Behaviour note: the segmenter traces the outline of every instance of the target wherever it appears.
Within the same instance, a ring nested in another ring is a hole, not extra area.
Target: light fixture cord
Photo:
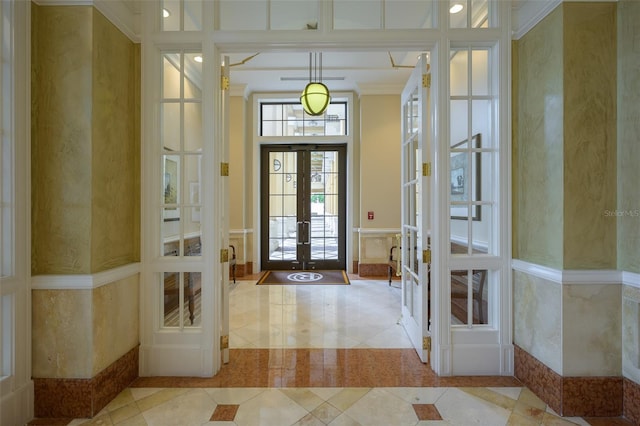
[[[309,83],[313,82],[312,81],[312,54],[310,51],[309,56]]]

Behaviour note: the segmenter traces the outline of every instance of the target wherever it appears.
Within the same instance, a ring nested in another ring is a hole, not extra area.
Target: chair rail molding
[[[75,290],[94,289],[129,277],[140,273],[141,268],[139,262],[126,265],[93,274],[57,275],[38,275],[31,278],[31,286],[32,290]]]
[[[517,259],[513,259],[511,263],[512,269],[521,272],[549,281],[563,285],[590,284],[607,284],[618,285],[623,284],[640,287],[640,274],[636,274],[618,270],[562,270],[548,267],[532,263]]]

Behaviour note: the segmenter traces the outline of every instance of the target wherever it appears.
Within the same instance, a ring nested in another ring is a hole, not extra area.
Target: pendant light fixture
[[[318,116],[323,114],[327,107],[330,101],[330,96],[328,88],[322,83],[322,53],[309,53],[309,82],[300,96],[300,101],[306,113],[312,116]],[[315,59],[315,76],[311,76],[314,69],[312,58]],[[318,65],[318,54],[319,56],[319,68]],[[318,67],[320,71],[318,76]]]

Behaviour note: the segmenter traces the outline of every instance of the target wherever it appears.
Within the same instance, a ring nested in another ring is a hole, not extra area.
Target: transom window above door
[[[318,116],[307,115],[300,102],[260,102],[260,136],[336,136],[347,135],[347,102],[332,102],[323,114]]]

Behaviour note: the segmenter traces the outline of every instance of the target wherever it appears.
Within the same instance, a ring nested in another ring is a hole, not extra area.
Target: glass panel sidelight
[[[162,81],[162,100],[160,106],[160,140],[162,151],[160,162],[162,189],[160,196],[161,222],[161,234],[162,238],[160,252],[162,256],[201,256],[201,212],[202,208],[201,187],[201,172],[203,137],[202,131],[203,127],[201,98],[202,94],[202,68],[198,53],[181,51],[179,52],[167,52],[162,55],[163,66]]]
[[[402,0],[333,0],[333,28],[340,30],[391,29],[417,29],[432,28],[434,24],[434,11],[433,6],[434,2],[430,1]]]
[[[197,272],[187,272],[183,273],[175,272],[163,272],[162,291],[163,298],[162,313],[162,326],[167,327],[179,328],[188,327],[199,327],[201,324],[201,273]]]
[[[449,5],[449,26],[452,28],[487,28],[496,26],[495,20],[492,13],[495,6],[495,0],[450,0]]]
[[[270,8],[270,30],[313,30],[318,28],[318,22],[319,0],[298,0],[294,1],[288,0],[270,0],[269,4]]]
[[[490,59],[492,50],[485,48],[454,48],[451,53],[450,98],[451,126],[450,137],[450,152],[448,168],[450,183],[449,193],[450,209],[451,253],[457,255],[467,255],[471,256],[492,253],[495,249],[491,237],[494,224],[491,212],[496,199],[494,193],[496,189],[494,175],[497,165],[497,156],[494,148],[494,121],[495,97],[491,96]]]
[[[202,8],[203,4],[202,0],[162,0],[161,17],[161,27],[162,31],[198,31],[202,30]]]
[[[450,272],[451,292],[451,325],[469,325],[488,324],[489,313],[488,296],[489,293],[488,288],[488,271],[484,269],[475,269],[471,270],[454,270]]]

